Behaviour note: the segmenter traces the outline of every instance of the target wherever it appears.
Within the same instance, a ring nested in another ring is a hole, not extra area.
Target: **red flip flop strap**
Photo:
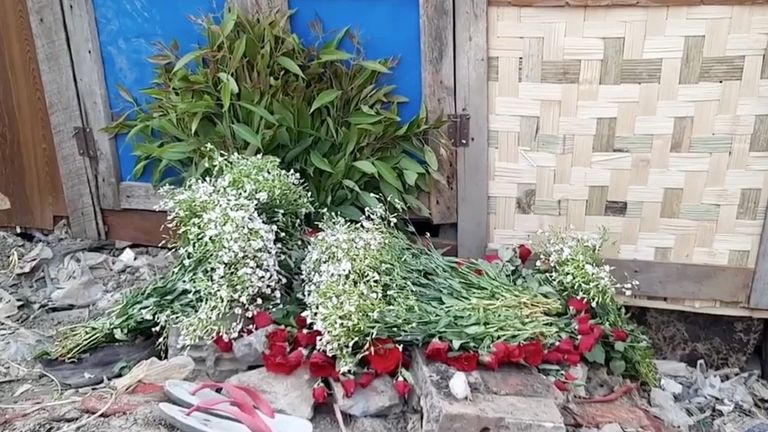
[[[275,414],[274,410],[265,398],[257,392],[251,388],[244,386],[226,383],[222,385],[222,388],[235,399],[246,398],[260,411],[266,416],[270,418],[274,418]]]

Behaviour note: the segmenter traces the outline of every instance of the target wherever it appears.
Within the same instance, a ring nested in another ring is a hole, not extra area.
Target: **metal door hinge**
[[[93,159],[97,157],[94,137],[92,129],[88,127],[76,126],[74,128],[74,132],[73,136],[75,137],[77,149],[80,156],[86,156]]]
[[[450,140],[454,147],[468,147],[470,138],[470,115],[466,113],[459,114],[452,114],[447,117],[449,122],[447,131],[449,140]]]

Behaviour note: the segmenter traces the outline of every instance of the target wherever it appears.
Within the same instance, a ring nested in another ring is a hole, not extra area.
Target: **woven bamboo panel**
[[[768,63],[764,60],[768,43],[768,6],[721,6],[544,8],[503,6],[489,8],[489,188],[490,248],[521,242],[545,226],[571,226],[580,231],[608,230],[610,240],[605,254],[619,258],[753,267],[768,203]]]

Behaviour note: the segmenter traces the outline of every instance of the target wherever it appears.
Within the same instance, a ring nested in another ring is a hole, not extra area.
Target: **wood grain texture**
[[[44,91],[37,60],[36,49],[25,2],[21,0],[8,0],[0,3],[0,119],[0,202],[0,226],[17,226],[27,228],[52,229],[55,215],[66,216],[63,191],[60,179]]]
[[[119,187],[119,198],[121,209],[150,210],[155,211],[160,209],[161,196],[151,184],[136,182],[122,182]]]
[[[92,0],[62,0],[62,5],[79,97],[83,124],[91,128],[93,132],[97,156],[95,160],[90,160],[91,168],[96,174],[99,203],[101,208],[119,209],[118,188],[119,180],[119,165],[114,138],[102,130],[112,121],[105,79],[94,9]]]
[[[457,234],[458,256],[463,257],[479,257],[485,254],[488,243],[488,217],[486,211],[489,207],[488,198],[488,150],[489,146],[488,125],[488,87],[485,81],[486,69],[487,35],[487,0],[455,0],[455,31],[456,57],[455,66],[457,111],[469,114],[471,118],[470,137],[470,147],[459,149],[457,157],[458,195],[458,230]]]
[[[160,212],[141,210],[103,210],[103,218],[106,229],[106,238],[115,241],[126,241],[140,245],[151,246],[159,246],[169,237],[170,233],[165,225],[168,215],[164,212]]]
[[[696,300],[717,300],[721,301],[743,303],[748,300],[753,273],[751,269],[720,266],[629,260],[610,259],[605,262],[613,267],[612,273],[619,280],[625,280],[627,276],[638,281],[640,286],[634,291],[632,295],[660,297],[669,297]]]
[[[103,237],[103,227],[94,197],[98,194],[95,182],[95,175],[90,165],[78,153],[73,133],[74,127],[83,125],[78,101],[78,97],[67,40],[64,18],[60,7],[52,7],[49,0],[23,0],[26,4],[38,59],[44,95],[40,94],[39,99],[45,99],[65,197],[70,227],[74,236],[93,239]],[[18,4],[21,0],[16,0],[2,3],[5,8],[7,4]]]
[[[452,2],[427,0],[420,0],[422,91],[422,99],[431,118],[455,112],[454,51],[454,14]],[[433,223],[438,224],[457,223],[457,160],[456,150],[449,146],[440,146],[439,140],[435,140],[434,148],[438,157],[439,169],[445,180],[445,184],[433,180],[430,196],[430,210]],[[487,66],[483,66],[483,80],[487,78]],[[487,53],[484,49],[481,54],[486,57]]]

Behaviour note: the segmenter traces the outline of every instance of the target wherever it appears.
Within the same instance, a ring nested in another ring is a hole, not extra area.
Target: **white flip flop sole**
[[[186,416],[186,409],[196,405],[202,401],[216,401],[228,398],[210,389],[204,389],[193,395],[192,392],[198,385],[187,381],[173,380],[167,380],[164,385],[165,393],[173,403],[183,408],[181,413],[186,417],[194,417],[199,413],[196,413],[190,416]],[[273,432],[312,432],[313,428],[312,423],[305,419],[288,415],[276,413],[274,418],[269,418],[258,411],[262,420],[271,428]],[[203,414],[207,417],[218,418],[230,423],[235,423],[243,428],[242,430],[247,432],[248,428],[241,424],[233,417],[225,413],[213,411]],[[229,404],[221,404],[222,408],[230,407],[234,409],[238,409],[233,405]],[[209,430],[193,430],[189,431],[182,429],[186,432],[200,432]],[[230,430],[222,430],[222,432],[230,432]],[[212,431],[218,431],[218,429],[212,429]]]
[[[228,420],[200,412],[196,412],[191,415],[186,415],[187,409],[174,405],[166,403],[160,403],[158,406],[161,416],[172,425],[184,432],[251,432],[246,426],[238,422]]]

